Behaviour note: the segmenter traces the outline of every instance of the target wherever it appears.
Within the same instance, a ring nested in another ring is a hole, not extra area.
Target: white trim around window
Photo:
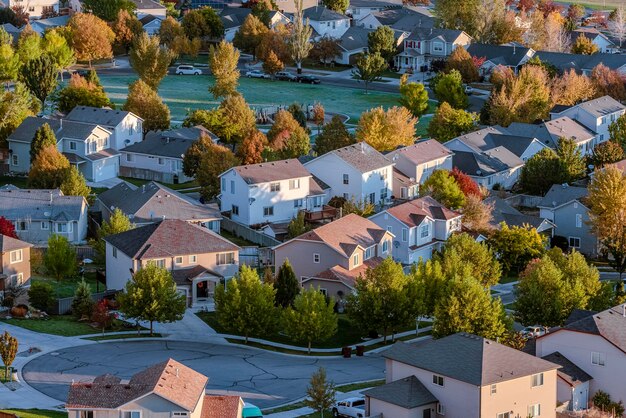
[[[10,252],[10,264],[18,263],[23,261],[23,251],[22,249],[18,249]]]

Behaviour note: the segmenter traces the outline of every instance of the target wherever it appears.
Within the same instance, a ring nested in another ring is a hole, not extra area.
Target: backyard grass
[[[39,319],[19,319],[15,318],[9,319],[2,319],[1,321],[8,324],[21,327],[36,332],[64,336],[76,336],[93,334],[97,334],[103,331],[99,328],[95,328],[84,322],[78,322],[72,315],[52,315],[49,319],[45,320]],[[114,326],[113,328],[104,332],[113,332],[118,330],[118,326]],[[119,325],[117,322],[114,324]]]
[[[225,238],[227,239],[236,245],[241,247],[252,246],[256,246],[258,245],[254,243],[243,238],[236,236],[228,231],[221,229],[220,231],[220,235]]]
[[[67,418],[67,412],[63,411],[57,411],[38,409],[8,409],[6,410],[0,410],[0,412],[11,413],[16,415],[21,418]]]
[[[31,282],[47,282],[54,288],[54,295],[58,298],[62,298],[73,297],[76,289],[81,280],[81,277],[64,278],[59,281],[53,278],[46,277],[34,276]],[[107,289],[104,284],[96,282],[96,272],[86,272],[84,276],[85,280],[90,286],[92,293],[101,292]]]

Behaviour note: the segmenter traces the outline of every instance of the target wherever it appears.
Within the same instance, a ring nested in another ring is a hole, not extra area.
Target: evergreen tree
[[[335,402],[336,389],[334,383],[331,381],[327,381],[326,372],[324,368],[319,368],[318,371],[311,376],[310,384],[307,389],[307,398],[304,402],[308,406],[321,414],[321,418],[324,418],[324,411],[331,407]]]
[[[44,264],[46,272],[58,281],[59,281],[64,277],[71,277],[77,272],[77,263],[76,252],[74,248],[66,237],[54,234],[48,238],[48,248],[44,257]]]
[[[108,221],[103,221],[97,232],[97,239],[90,241],[90,245],[95,249],[100,259],[104,260],[106,255],[105,250],[105,243],[103,239],[108,236],[124,232],[134,228],[134,226],[126,215],[119,208],[115,208]]]
[[[83,279],[78,285],[76,289],[72,303],[72,312],[74,316],[78,319],[85,318],[90,318],[94,308],[94,302],[92,298],[91,289],[87,282]]]
[[[44,54],[37,58],[28,61],[21,67],[19,78],[31,92],[36,97],[40,100],[43,106],[48,95],[53,92],[57,85],[57,80],[58,70],[56,65],[48,55]]]
[[[67,170],[64,179],[60,185],[60,188],[64,195],[69,196],[82,196],[86,199],[90,198],[91,192],[91,188],[87,186],[85,178],[76,166],[70,166]]]
[[[300,292],[300,284],[288,259],[286,259],[280,267],[276,276],[275,289],[276,287],[276,305],[278,306],[287,307],[292,306],[296,297]]]
[[[314,149],[318,156],[326,153],[355,143],[356,141],[353,135],[347,130],[345,125],[339,115],[333,115],[329,123],[323,126],[322,131],[315,138]]]
[[[54,132],[48,123],[44,123],[36,132],[30,146],[30,159],[31,163],[35,161],[40,152],[45,148],[50,146],[57,147],[57,139]]]

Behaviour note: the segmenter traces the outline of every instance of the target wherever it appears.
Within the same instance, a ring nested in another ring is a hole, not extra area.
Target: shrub
[[[86,318],[90,318],[92,314],[94,307],[94,303],[91,294],[91,290],[88,284],[83,280],[79,284],[76,289],[73,302],[72,303],[72,312],[77,319]]]
[[[43,282],[33,282],[28,292],[29,300],[30,305],[37,309],[41,310],[46,311],[53,307],[55,300],[53,287],[49,283]]]

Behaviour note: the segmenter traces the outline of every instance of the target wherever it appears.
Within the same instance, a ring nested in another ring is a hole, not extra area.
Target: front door
[[[209,295],[208,285],[208,281],[198,281],[196,285],[196,299],[199,300],[203,299],[207,299]]]
[[[431,412],[430,408],[426,408],[428,409],[423,410],[423,418],[431,418]]]

